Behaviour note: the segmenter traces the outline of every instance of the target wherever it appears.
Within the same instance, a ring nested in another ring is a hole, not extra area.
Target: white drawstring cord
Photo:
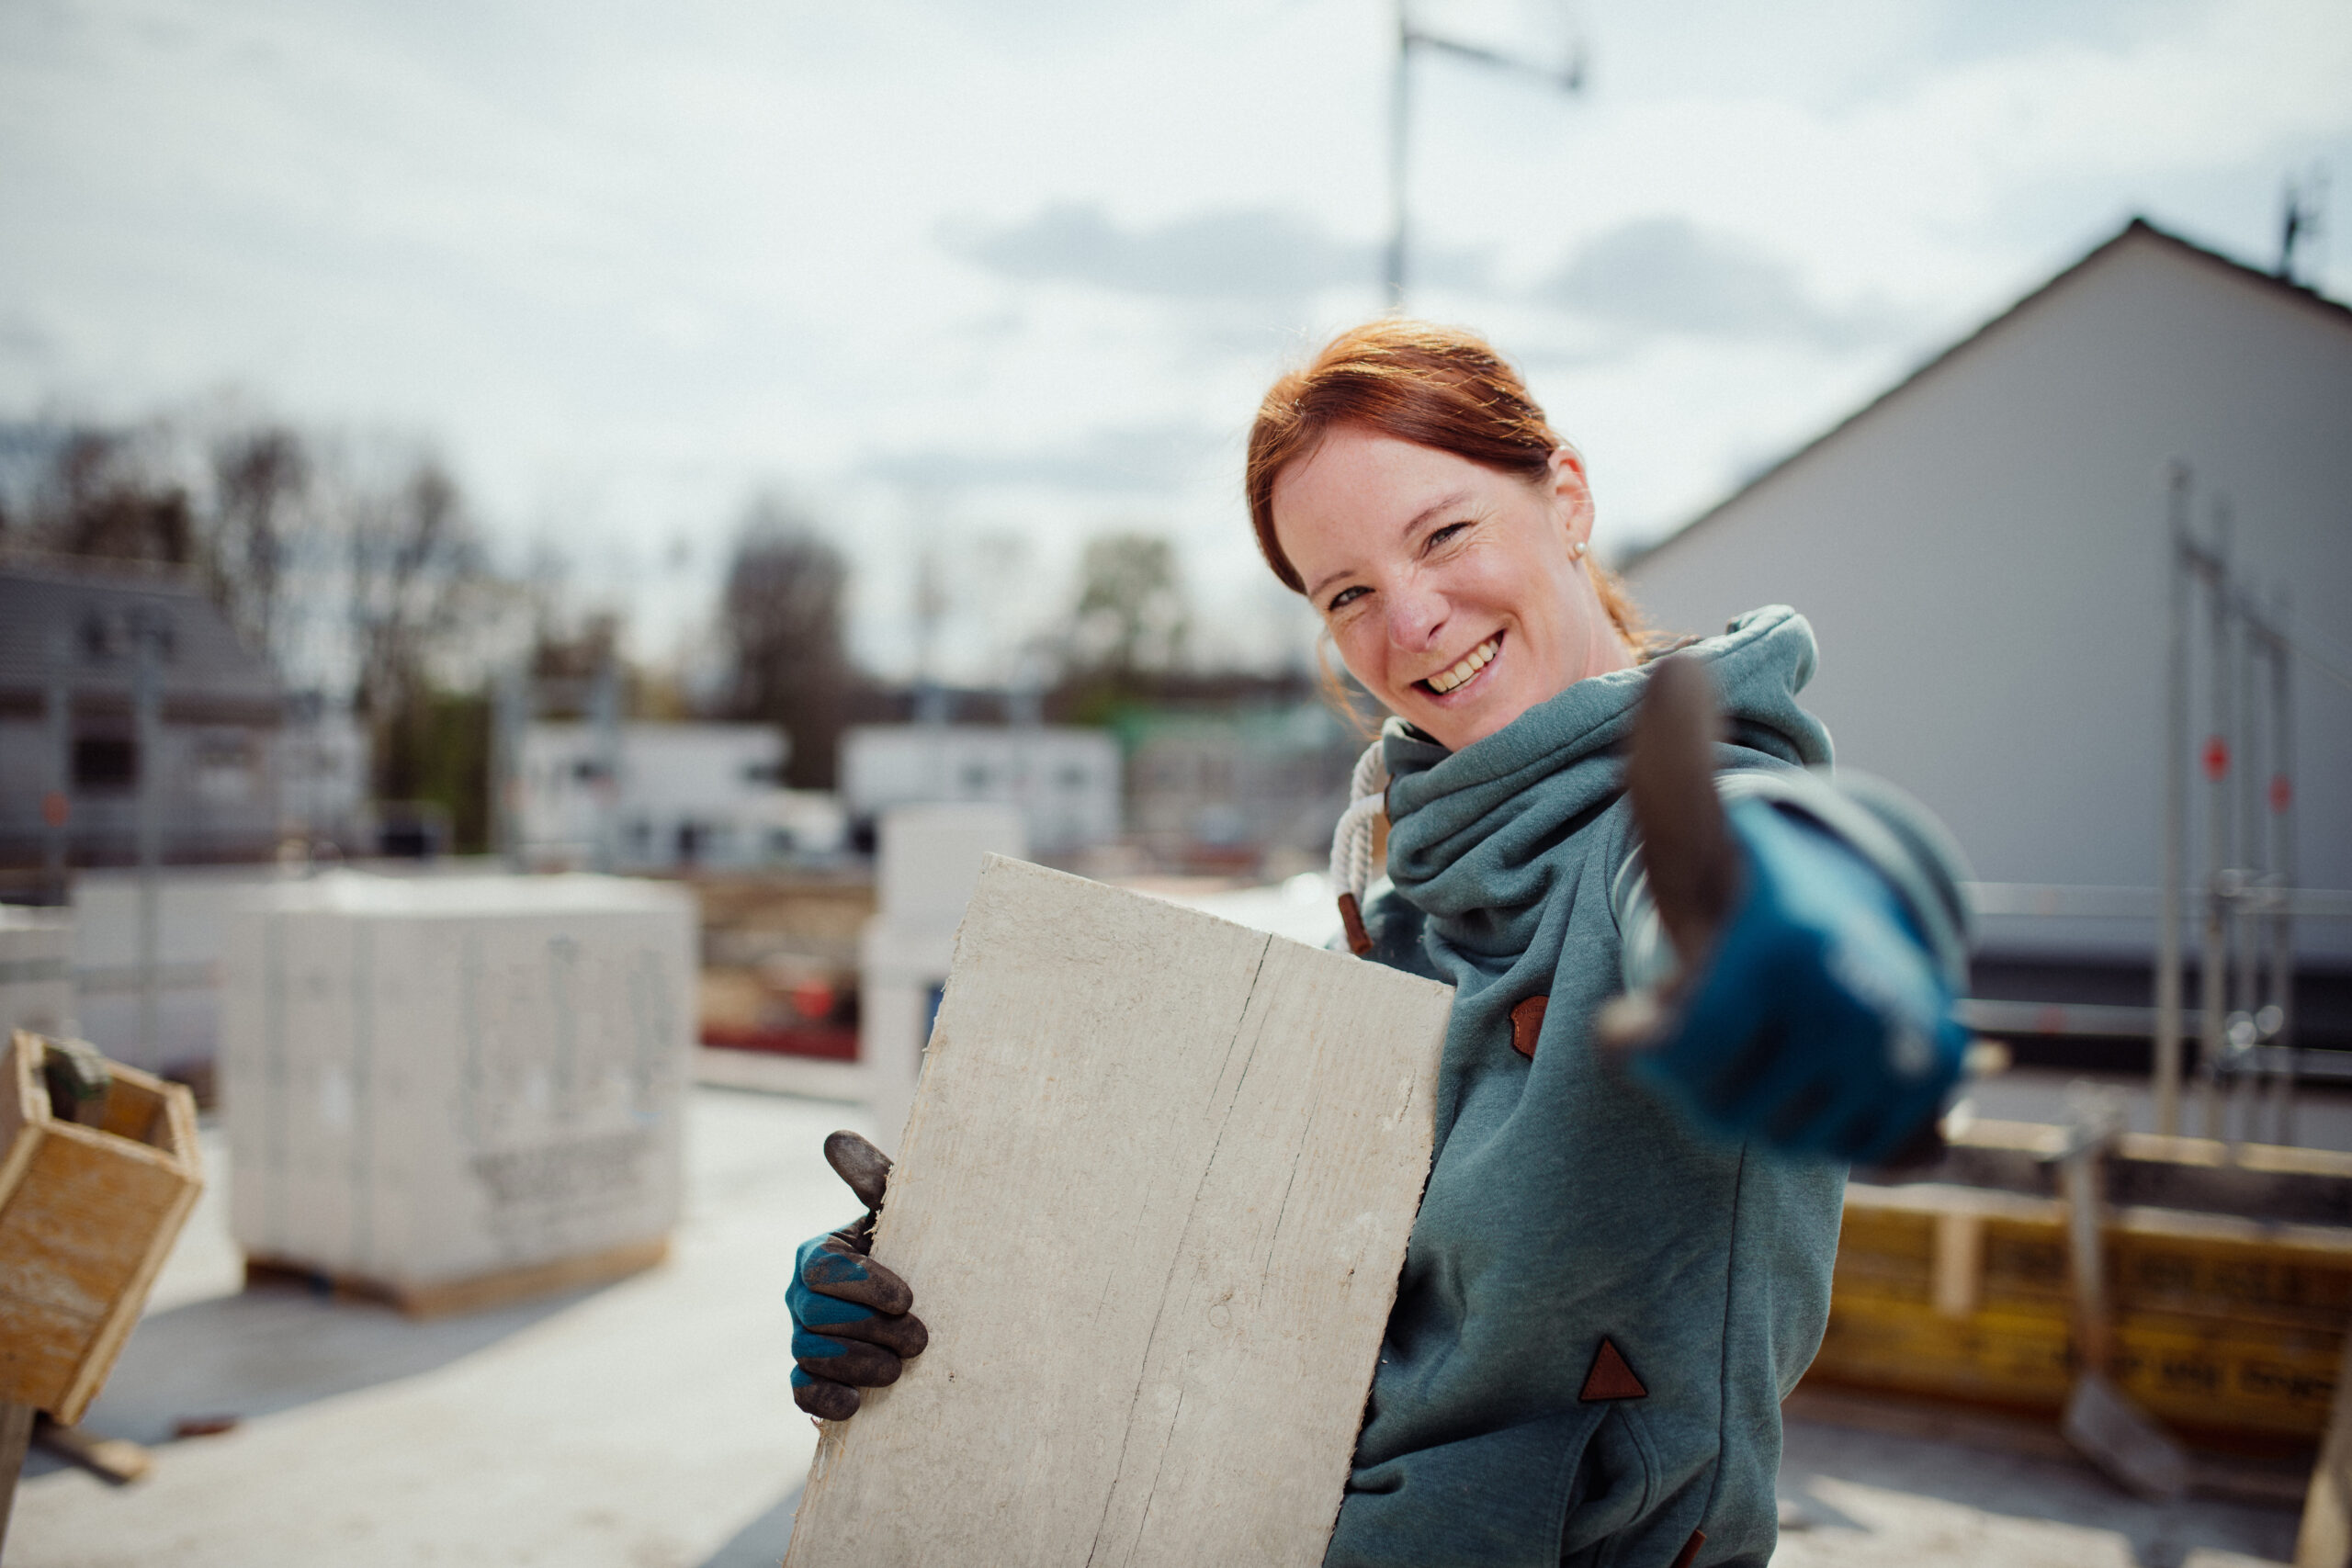
[[[1351,948],[1360,955],[1372,945],[1362,923],[1362,905],[1366,891],[1374,878],[1373,852],[1375,821],[1385,808],[1385,794],[1389,780],[1381,741],[1375,739],[1356,761],[1351,780],[1351,802],[1335,829],[1329,865],[1329,879],[1338,897]]]

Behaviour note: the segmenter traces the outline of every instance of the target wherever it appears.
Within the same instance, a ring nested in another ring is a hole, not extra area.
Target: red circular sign
[[[2208,738],[2201,753],[2201,764],[2207,778],[2219,781],[2228,773],[2230,757],[2228,744],[2220,736]]]

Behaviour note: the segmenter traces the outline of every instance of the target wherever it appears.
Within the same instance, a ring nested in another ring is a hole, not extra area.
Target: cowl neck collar
[[[1393,717],[1383,730],[1383,750],[1388,772],[1388,872],[1399,894],[1430,915],[1450,944],[1488,959],[1512,958],[1533,944],[1553,886],[1572,862],[1551,852],[1615,800],[1622,789],[1623,753],[1649,671],[1640,667],[1584,679],[1457,753]],[[1681,650],[1708,663],[1726,714],[1726,742],[1718,746],[1718,767],[1826,764],[1832,756],[1826,730],[1794,701],[1815,670],[1816,649],[1810,625],[1792,609],[1776,604],[1741,615],[1721,635]]]

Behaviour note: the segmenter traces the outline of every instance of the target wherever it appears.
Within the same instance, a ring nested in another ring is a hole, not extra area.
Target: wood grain
[[[8,1045],[0,1089],[0,1128],[11,1135],[0,1166],[0,1398],[39,1406],[69,1426],[78,1420],[113,1365],[202,1186],[193,1102],[187,1089],[117,1064],[98,1127],[55,1121],[38,1080],[40,1037],[17,1031]]]
[[[1433,1087],[1452,993],[1443,987],[1076,878],[992,857],[973,898],[874,1250],[913,1283],[933,1345],[853,1420],[826,1426],[794,1532],[790,1563],[802,1565],[1317,1563],[1331,1528],[1431,1149]]]
[[[2345,1568],[2352,1560],[2352,1333],[2347,1335],[2328,1425],[2312,1473],[2301,1519],[2293,1558],[2294,1568]]]

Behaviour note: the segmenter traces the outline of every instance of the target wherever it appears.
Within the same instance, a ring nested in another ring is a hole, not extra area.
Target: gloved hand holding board
[[[922,1079],[873,1244],[873,1257],[910,1281],[931,1341],[894,1384],[868,1391],[855,1418],[824,1426],[786,1564],[839,1568],[1006,1562],[1114,1565],[1320,1562],[1337,1509],[1432,1148],[1433,1091],[1452,991],[1435,983],[1260,933],[1139,895],[991,857],[968,907]]]

